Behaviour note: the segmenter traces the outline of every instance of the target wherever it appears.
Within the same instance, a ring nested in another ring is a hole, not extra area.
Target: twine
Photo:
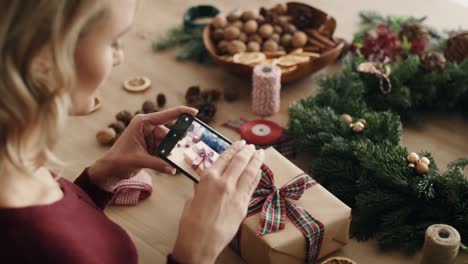
[[[280,108],[280,101],[281,79],[281,69],[275,65],[269,64],[261,64],[254,67],[252,78],[253,87],[252,92],[252,109],[255,114],[263,116],[268,116],[278,112]]]
[[[421,264],[450,264],[455,262],[458,252],[460,245],[460,240],[461,240],[459,232],[454,228],[448,225],[440,224],[436,224],[429,227],[426,231],[426,233]]]

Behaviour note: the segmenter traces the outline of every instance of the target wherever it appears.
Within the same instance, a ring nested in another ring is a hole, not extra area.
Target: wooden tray
[[[320,54],[320,57],[314,59],[306,63],[298,64],[295,70],[284,73],[281,78],[281,83],[289,83],[306,77],[318,71],[328,65],[336,61],[342,51],[344,44],[339,42],[338,45]],[[320,10],[305,4],[296,2],[287,2],[288,14],[293,16],[300,10],[308,9],[311,11],[314,18],[310,29],[315,29],[319,31],[331,40],[336,27],[336,23],[335,19],[324,12]],[[211,37],[211,26],[207,25],[204,30],[203,37],[204,45],[213,59],[222,67],[228,71],[245,78],[251,78],[253,69],[254,66],[231,62],[221,58],[217,53],[217,49]]]

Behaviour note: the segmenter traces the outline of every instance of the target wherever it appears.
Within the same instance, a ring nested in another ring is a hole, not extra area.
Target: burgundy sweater
[[[18,208],[0,208],[0,263],[7,263],[30,264],[35,263],[53,264],[57,263],[78,264],[137,264],[136,248],[127,234],[120,226],[113,222],[103,213],[103,209],[113,195],[100,189],[90,181],[87,169],[73,183],[65,179],[58,180],[64,195],[62,199],[51,204]]]

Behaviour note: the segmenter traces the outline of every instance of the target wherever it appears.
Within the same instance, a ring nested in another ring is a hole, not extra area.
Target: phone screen
[[[169,161],[188,176],[194,180],[199,181],[201,174],[215,162],[221,153],[225,151],[229,147],[231,143],[225,138],[201,121],[189,115],[181,115],[171,130],[161,144],[159,154]]]

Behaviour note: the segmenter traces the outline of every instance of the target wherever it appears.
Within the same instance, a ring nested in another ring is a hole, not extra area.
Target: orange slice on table
[[[150,88],[151,86],[151,82],[149,78],[147,77],[142,76],[140,77],[135,77],[124,81],[123,86],[124,89],[129,92],[143,92]]]

